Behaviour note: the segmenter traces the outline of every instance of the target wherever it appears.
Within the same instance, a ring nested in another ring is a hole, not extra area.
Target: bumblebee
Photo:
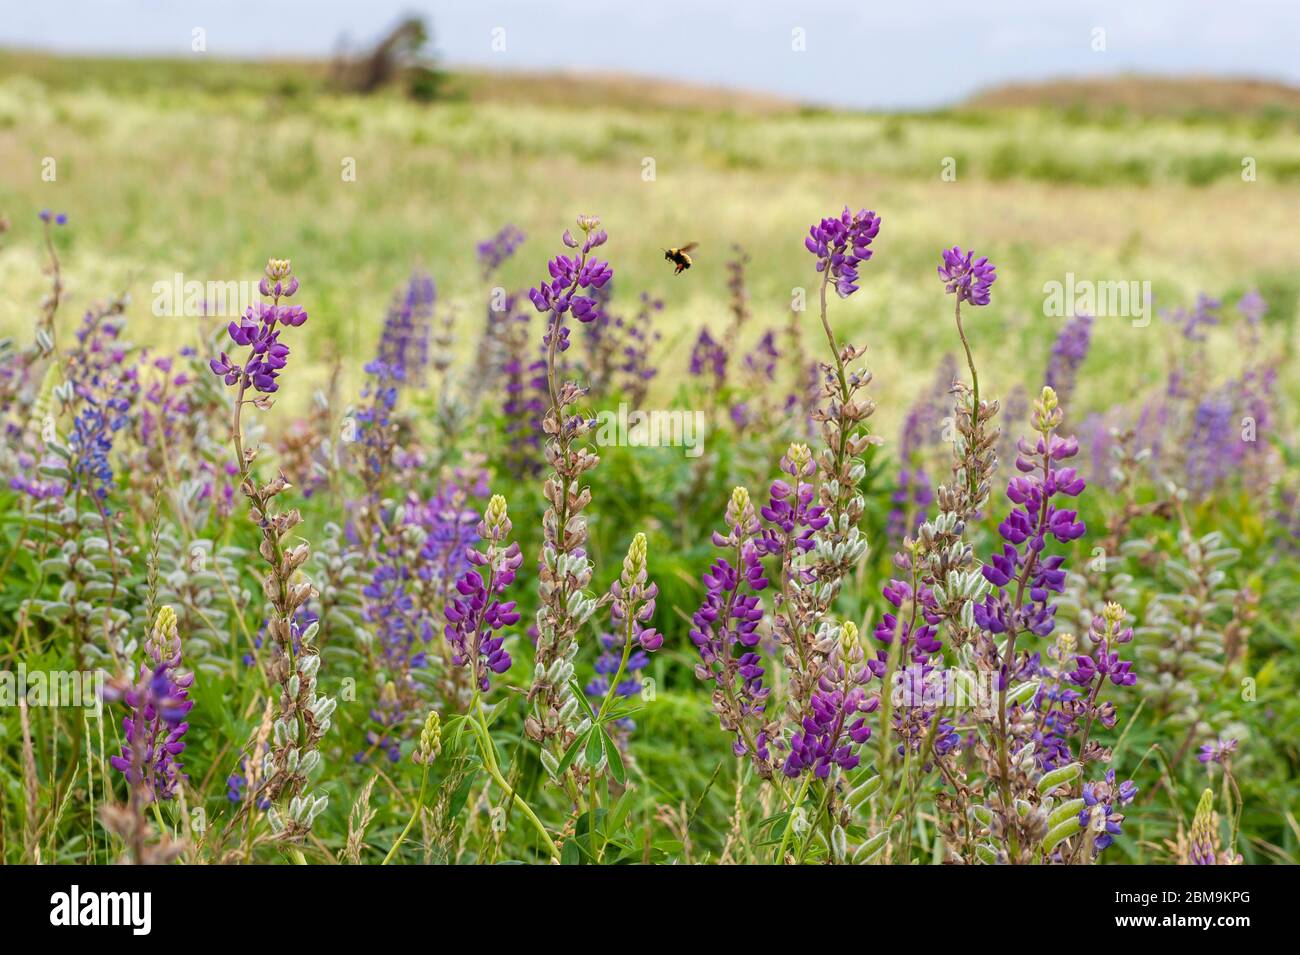
[[[676,266],[674,274],[679,274],[692,266],[693,262],[689,253],[698,246],[698,242],[691,242],[679,248],[669,248],[664,250],[665,258]]]

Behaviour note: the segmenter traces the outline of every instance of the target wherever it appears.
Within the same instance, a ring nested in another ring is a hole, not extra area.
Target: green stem
[[[804,780],[790,808],[790,812],[780,845],[777,858],[777,863],[783,866],[786,854],[786,850],[793,827],[795,815],[803,801],[812,778],[812,774],[805,774]]]
[[[406,825],[383,860],[381,865],[386,865],[390,863],[400,846],[404,842],[423,806],[427,786],[428,774],[428,763],[426,762],[423,768],[420,787],[415,807]]]
[[[817,823],[821,820],[828,804],[833,790],[828,781],[823,783],[824,792],[813,819],[808,828],[808,833],[796,857],[796,865],[802,864],[815,836]]]
[[[635,612],[637,608],[634,606],[629,608],[623,651],[619,666],[608,688],[597,714],[596,723],[600,724],[611,702],[624,673],[630,656],[633,639]]]
[[[485,767],[492,778],[506,794],[509,802],[518,805],[542,837],[553,862],[559,863],[559,852],[551,836],[535,813],[503,776],[497,764],[495,751],[487,725],[480,698],[476,693],[471,709],[471,723],[479,743],[483,755]]]

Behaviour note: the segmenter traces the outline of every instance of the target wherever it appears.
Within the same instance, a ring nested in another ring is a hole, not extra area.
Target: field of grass
[[[1300,207],[1300,120],[1286,95],[1177,84],[1002,91],[938,113],[860,114],[625,77],[454,73],[437,103],[333,92],[326,64],[80,59],[0,53],[0,414],[8,441],[0,458],[0,671],[100,667],[109,676],[111,719],[50,707],[0,710],[0,860],[246,862],[1087,862],[1300,862],[1300,670],[1294,608],[1300,597],[1296,212]],[[185,280],[289,284],[311,320],[277,322],[292,355],[273,402],[251,400],[255,381],[217,356],[249,357],[211,318],[158,313],[154,286]],[[628,324],[561,322],[576,347],[539,356],[543,320],[530,306],[485,323],[494,292],[539,286],[580,213],[600,216],[589,250],[614,268],[607,310]],[[634,395],[639,407],[708,412],[706,454],[596,441],[584,422]],[[855,294],[828,297],[805,235],[844,207],[880,214]],[[906,663],[1002,681],[991,708],[880,703]],[[184,774],[124,734],[121,709],[190,672],[185,731],[155,712],[150,731],[185,735]],[[1050,282],[1149,286],[1148,316],[1098,314],[1088,331],[1044,305]],[[647,394],[611,370],[597,335],[634,348],[641,295],[660,300]],[[955,306],[935,271],[954,244],[997,263],[991,302]],[[719,629],[720,651],[699,650],[714,599],[739,600],[747,581],[763,615],[753,643]],[[467,540],[520,612],[500,632],[456,602],[478,593]],[[749,647],[762,656],[773,704],[730,720],[751,688],[736,669]],[[702,328],[724,342],[731,364],[717,380],[687,371]],[[833,758],[814,772],[798,735],[829,706]],[[511,223],[528,237],[496,271],[484,270],[477,246]],[[404,337],[403,314],[434,355],[369,366]],[[634,626],[607,604],[643,600],[644,547],[658,603]],[[773,328],[782,351],[770,374],[741,360]],[[1016,523],[1023,516],[1069,573],[1056,582]],[[1110,683],[1087,675],[1094,642],[1123,658]],[[662,249],[696,240],[695,267],[676,276]],[[1023,500],[1050,473],[1055,511]],[[546,374],[592,385],[571,405]],[[725,586],[720,558],[759,568]],[[473,618],[473,652],[456,652],[457,623]],[[1092,834],[1124,806],[1123,839]],[[810,499],[785,528],[789,483]],[[733,339],[737,286],[750,315]],[[857,713],[875,735],[847,743]],[[920,650],[926,620],[944,646]],[[123,315],[96,305],[127,292]]]
[[[597,211],[617,237],[609,252],[620,267],[616,296],[630,302],[643,290],[663,298],[673,362],[681,362],[698,326],[724,322],[725,262],[735,241],[753,255],[750,292],[758,328],[784,323],[793,288],[803,284],[795,254],[807,222],[835,203],[874,208],[897,239],[873,264],[873,285],[847,307],[850,328],[867,330],[885,415],[917,392],[908,368],[925,368],[947,346],[943,323],[927,311],[929,261],[945,241],[974,244],[1000,264],[1001,300],[976,333],[1003,346],[987,356],[995,381],[1014,377],[1026,355],[1045,355],[1061,321],[1042,316],[1043,285],[1073,271],[1079,279],[1150,281],[1159,308],[1183,304],[1204,290],[1229,301],[1251,287],[1267,295],[1279,345],[1290,350],[1299,284],[1288,242],[1300,196],[1300,125],[1270,113],[1215,119],[1109,114],[1098,120],[1051,109],[902,116],[858,115],[737,102],[732,109],[636,106],[624,81],[615,87],[613,107],[556,105],[556,88],[573,87],[575,101],[599,99],[602,79],[584,97],[582,76],[529,80],[452,78],[453,102],[424,106],[389,97],[366,99],[320,93],[322,67],[189,62],[63,64],[39,57],[0,55],[0,208],[15,224],[0,264],[0,331],[12,334],[29,322],[41,285],[37,208],[65,209],[77,220],[65,253],[73,307],[126,289],[147,309],[153,284],[180,272],[205,281],[247,278],[248,264],[291,249],[297,269],[313,276],[316,329],[308,346],[314,357],[372,349],[389,293],[413,266],[427,267],[464,325],[476,329],[484,293],[473,257],[475,243],[511,221],[535,239],[498,280],[509,289],[535,283],[542,253],[527,254],[579,210]],[[1116,318],[1100,327],[1083,402],[1095,404],[1119,381],[1151,381],[1163,369],[1165,332],[1158,321],[1142,330]],[[659,249],[700,240],[696,268],[674,278]],[[159,344],[184,340],[190,328],[153,328]],[[1242,157],[1257,161],[1257,182],[1242,182]],[[42,181],[43,158],[54,157],[57,181]],[[343,181],[343,162],[355,159],[356,181]],[[947,158],[955,160],[956,182],[942,178]],[[654,160],[654,181],[643,180],[644,159]]]

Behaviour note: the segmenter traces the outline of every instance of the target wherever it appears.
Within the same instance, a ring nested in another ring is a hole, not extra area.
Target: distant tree
[[[369,94],[399,81],[405,84],[408,94],[414,98],[426,101],[436,99],[441,89],[442,77],[431,49],[433,32],[422,17],[411,15],[400,21],[369,51],[353,57],[341,50],[334,64],[335,83],[342,88],[364,94]]]

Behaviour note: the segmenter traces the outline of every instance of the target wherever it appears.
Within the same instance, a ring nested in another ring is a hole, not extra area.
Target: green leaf
[[[598,726],[593,726],[587,735],[587,740],[585,750],[585,759],[588,766],[593,768],[600,762],[603,746],[602,739],[604,735],[603,730]]]
[[[562,777],[575,760],[580,749],[584,741],[585,737],[577,737],[570,745],[559,762],[555,771],[555,777]]]
[[[634,804],[633,794],[625,791],[609,814],[609,826],[611,834],[621,829]]]
[[[616,783],[624,786],[627,777],[622,754],[615,742],[603,729],[598,729],[603,740],[604,749],[610,771]]]
[[[570,684],[573,693],[579,704],[593,722],[596,722],[596,714],[585,694],[582,688],[575,679]]]
[[[476,774],[470,773],[462,780],[449,801],[448,812],[448,818],[456,819],[465,806],[476,778]]]

